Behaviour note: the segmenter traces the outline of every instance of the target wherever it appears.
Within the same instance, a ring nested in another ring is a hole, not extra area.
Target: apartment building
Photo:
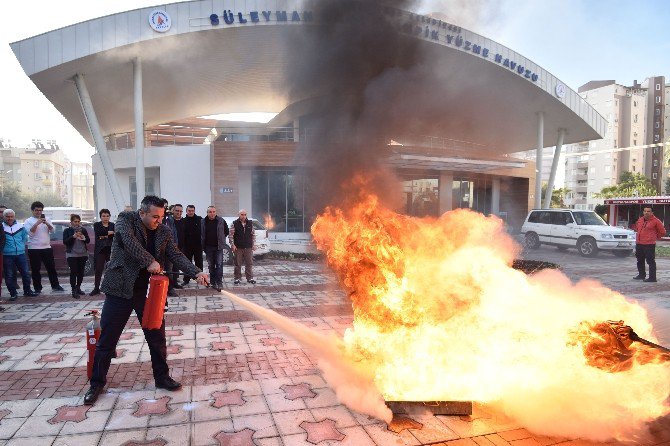
[[[11,183],[19,184],[22,190],[38,195],[42,193],[50,192],[60,197],[70,205],[83,209],[94,209],[94,198],[92,167],[90,163],[72,163],[54,140],[47,140],[45,144],[39,140],[34,140],[28,145],[17,145],[8,140],[0,138],[0,187]]]
[[[617,84],[614,80],[592,81],[579,88],[578,93],[608,121],[605,137],[600,140],[566,145],[565,178],[565,186],[572,191],[568,196],[566,202],[569,206],[580,209],[592,209],[598,204],[602,204],[602,199],[595,198],[594,194],[599,193],[603,188],[617,184],[621,173],[625,171],[640,172],[648,176],[659,192],[663,192],[670,169],[662,146],[669,125],[665,106],[670,98],[670,86],[665,85],[664,76],[648,77],[643,83],[633,82],[632,86]]]
[[[19,154],[21,169],[20,183],[23,190],[36,193],[45,192],[51,192],[62,198],[69,203],[71,200],[71,189],[69,189],[71,169],[71,164],[69,160],[56,143],[48,140],[46,145],[40,141],[35,141],[28,147],[23,149]]]
[[[86,210],[90,210],[94,209],[94,195],[92,165],[88,163],[79,163],[73,162],[71,165],[71,182],[70,187],[72,198],[72,207],[79,208]]]

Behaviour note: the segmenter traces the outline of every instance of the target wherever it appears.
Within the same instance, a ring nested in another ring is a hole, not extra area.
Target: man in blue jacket
[[[3,212],[4,220],[2,224],[5,240],[5,245],[3,249],[3,268],[5,276],[6,285],[10,294],[10,300],[13,301],[17,299],[17,283],[16,270],[18,270],[22,277],[24,296],[33,297],[38,295],[30,287],[31,280],[28,269],[25,252],[25,248],[28,235],[22,224],[18,223],[15,218],[15,212],[11,209],[7,209]]]

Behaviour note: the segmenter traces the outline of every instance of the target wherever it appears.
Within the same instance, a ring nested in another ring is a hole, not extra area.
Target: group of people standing
[[[184,254],[189,261],[194,262],[199,269],[203,269],[203,250],[207,259],[212,287],[219,291],[223,286],[223,252],[227,248],[226,241],[227,239],[234,254],[235,265],[234,274],[234,284],[240,284],[242,277],[242,266],[245,266],[245,276],[248,283],[255,284],[252,267],[253,257],[253,251],[255,247],[255,231],[251,220],[247,219],[247,210],[241,209],[237,217],[230,228],[226,221],[217,214],[216,206],[209,206],[205,217],[197,216],[193,205],[188,205],[186,209],[186,216],[183,218],[183,207],[180,203],[170,207],[164,222],[171,230],[178,247]],[[179,289],[190,282],[190,277],[186,274],[181,285],[178,280],[178,272],[174,271],[170,276],[170,284],[169,295],[176,295],[175,288]]]
[[[255,242],[255,232],[245,210],[240,210],[239,217],[229,229],[227,222],[217,214],[214,206],[208,207],[206,217],[197,216],[194,205],[188,205],[184,217],[182,204],[174,204],[161,221],[167,225],[178,248],[200,271],[203,267],[203,250],[207,259],[213,287],[219,292],[223,286],[223,254],[228,239],[235,258],[234,284],[240,284],[242,277],[241,266],[245,265],[245,275],[248,283],[255,284],[252,271],[252,259]],[[20,273],[23,283],[23,295],[33,297],[42,293],[42,283],[41,266],[45,267],[53,292],[64,292],[63,287],[59,284],[51,241],[51,235],[54,231],[53,223],[43,214],[44,205],[37,201],[31,204],[32,216],[21,224],[16,220],[14,211],[1,206],[2,230],[0,234],[0,281],[3,275],[12,301],[17,299],[18,277]],[[95,273],[94,288],[88,295],[94,296],[101,293],[101,283],[106,264],[110,260],[115,231],[115,223],[110,221],[111,213],[108,209],[102,209],[99,213],[100,220],[93,225],[93,235],[82,225],[80,214],[71,214],[70,225],[62,232],[66,260],[70,270],[71,296],[76,299],[85,294],[81,288],[87,261],[89,256],[88,244],[94,242],[94,269]],[[179,271],[167,260],[165,267],[170,279],[169,296],[177,296],[176,291],[189,283],[192,277],[185,273],[183,283],[178,282]]]

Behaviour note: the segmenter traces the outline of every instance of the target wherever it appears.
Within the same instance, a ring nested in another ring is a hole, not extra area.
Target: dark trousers
[[[21,254],[17,255],[4,255],[3,260],[3,269],[6,285],[11,296],[15,296],[17,293],[17,270],[21,274],[24,293],[27,293],[31,291],[30,284],[30,276],[28,273],[28,268],[25,254]]]
[[[106,263],[109,261],[111,254],[111,250],[103,249],[95,254],[95,276],[94,289],[98,291]]]
[[[193,247],[184,246],[183,254],[186,256],[189,261],[194,262],[196,267],[203,271],[203,261],[202,248],[200,247],[193,248]],[[190,278],[186,276],[184,278],[184,283],[188,283]]]
[[[253,248],[237,248],[235,253],[235,257],[234,278],[240,281],[242,276],[241,271],[242,264],[245,266],[245,276],[247,281],[253,279],[252,265],[253,259]]]
[[[77,291],[80,287],[83,280],[86,262],[89,257],[68,257],[67,262],[70,269],[70,283],[73,292]]]
[[[649,279],[657,280],[656,279],[655,244],[637,244],[636,248],[637,268],[640,276],[646,276],[645,269],[645,260],[649,267]]]
[[[0,296],[1,296],[3,272],[3,255],[0,251]]]
[[[59,283],[56,271],[54,257],[52,248],[48,248],[44,249],[28,249],[27,251],[31,269],[33,286],[36,291],[42,291],[41,276],[41,270],[40,272],[41,265],[43,262],[48,275],[51,287],[55,288],[59,287]]]
[[[218,247],[207,246],[205,248],[205,252],[208,264],[210,279],[213,284],[222,284],[222,279],[223,273],[222,269],[223,263],[223,250],[219,250]]]
[[[90,382],[92,386],[103,386],[107,383],[106,378],[112,359],[115,355],[118,342],[124,328],[133,310],[141,323],[146,298],[142,295],[127,299],[111,295],[107,295],[103,304],[101,320],[101,333],[96,348],[92,376]],[[155,381],[169,376],[169,368],[167,362],[167,352],[165,332],[165,320],[159,329],[151,330],[143,329],[144,335],[148,345],[152,362],[153,374]]]

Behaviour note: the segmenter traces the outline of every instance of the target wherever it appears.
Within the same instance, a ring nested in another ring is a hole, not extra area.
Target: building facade
[[[665,104],[668,100],[668,89],[662,76],[649,77],[641,84],[635,81],[632,86],[625,86],[612,81],[592,81],[579,88],[579,94],[608,121],[605,137],[600,140],[571,144],[567,147],[565,167],[565,186],[572,191],[568,196],[567,204],[577,209],[593,209],[597,204],[602,204],[603,200],[595,197],[603,188],[616,185],[622,172],[642,173],[648,177],[659,192],[663,192],[669,171],[667,158],[663,149],[668,121]]]

